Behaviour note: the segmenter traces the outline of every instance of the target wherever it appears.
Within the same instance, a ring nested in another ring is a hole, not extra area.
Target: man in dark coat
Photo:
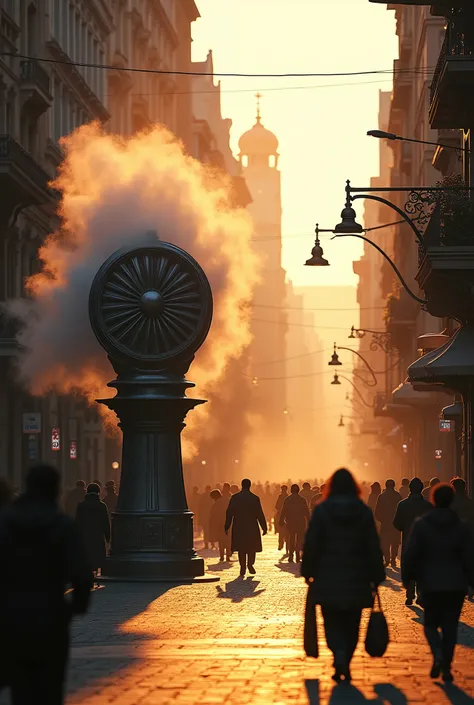
[[[100,498],[100,487],[95,483],[90,483],[87,488],[87,493],[85,499],[78,505],[76,519],[84,544],[87,556],[91,567],[96,575],[104,565],[107,553],[107,545],[110,541],[111,537],[111,531],[110,518],[107,506]]]
[[[407,499],[401,501],[398,505],[393,524],[396,530],[400,531],[402,535],[402,571],[403,573],[404,550],[413,524],[417,518],[422,516],[432,510],[432,505],[422,495],[423,483],[420,479],[415,477],[409,482],[410,493]],[[406,591],[406,605],[411,606],[417,593],[417,603],[419,604],[421,600],[420,596],[417,590],[415,581],[411,581],[407,584]]]
[[[380,524],[380,539],[385,561],[385,566],[391,565],[392,568],[396,568],[396,561],[400,544],[400,532],[394,527],[393,522],[396,512],[398,504],[402,499],[399,493],[395,489],[395,482],[390,479],[385,482],[385,490],[378,496],[375,512],[375,518]]]
[[[299,487],[296,483],[291,486],[291,494],[284,501],[280,519],[280,524],[286,527],[288,534],[288,545],[289,557],[288,562],[293,562],[296,551],[296,562],[300,562],[305,532],[309,522],[310,516],[307,501],[299,492]]]
[[[0,686],[10,687],[13,703],[24,705],[62,705],[69,646],[69,625],[73,615],[87,611],[93,580],[75,522],[59,509],[59,474],[54,468],[47,466],[36,466],[29,471],[26,482],[26,492],[12,505],[0,513],[0,567],[2,578],[0,582]],[[73,592],[65,596],[65,591],[71,585]]]
[[[433,477],[430,481],[428,487],[427,487],[422,491],[422,495],[426,500],[431,502],[431,496],[434,488],[439,484],[440,484],[440,479],[437,477]]]
[[[401,496],[402,499],[406,499],[408,497],[409,493],[409,478],[404,477],[402,480],[401,485],[398,491]]]
[[[278,533],[278,550],[282,550],[286,543],[286,550],[285,555],[289,554],[288,553],[287,534],[286,527],[281,525],[280,520],[282,510],[284,502],[288,496],[288,485],[281,485],[281,492],[278,496],[275,506],[275,516],[274,520],[275,528]]]
[[[259,497],[250,491],[251,481],[245,478],[241,484],[241,491],[231,497],[226,515],[225,531],[228,532],[232,524],[232,552],[238,551],[240,566],[240,575],[244,577],[247,566],[250,574],[255,574],[255,561],[256,553],[262,551],[262,545],[259,524],[265,536],[267,533],[267,524]]]
[[[86,493],[86,488],[84,480],[78,480],[76,483],[76,487],[69,492],[66,497],[64,505],[66,513],[73,518],[75,518],[78,504],[84,500]]]
[[[210,485],[206,485],[205,489],[200,498],[199,509],[199,513],[200,521],[203,531],[204,548],[208,549],[210,543],[212,549],[214,545],[210,540],[209,534],[210,532],[210,513],[214,502],[210,494],[212,489]]]
[[[468,587],[474,585],[474,540],[468,526],[460,520],[455,511],[451,508],[455,493],[453,487],[447,484],[438,484],[433,492],[434,509],[415,522],[405,549],[402,576],[403,581],[406,585],[415,580],[421,593],[424,610],[424,632],[433,654],[432,678],[438,678],[441,672],[444,682],[452,682],[451,665],[457,639],[457,632],[459,619]]]
[[[451,509],[456,512],[459,518],[466,523],[474,534],[474,502],[468,495],[466,489],[466,482],[461,478],[457,477],[452,479],[450,484],[453,486],[455,493],[453,501],[451,505]]]

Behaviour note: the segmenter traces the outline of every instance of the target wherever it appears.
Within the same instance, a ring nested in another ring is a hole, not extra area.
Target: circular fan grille
[[[166,242],[153,246],[116,254],[105,263],[96,277],[99,281],[97,319],[91,314],[91,323],[99,340],[111,355],[115,349],[129,358],[144,361],[168,359],[189,352],[194,353],[204,340],[210,325],[212,297],[207,279],[198,264],[184,251]],[[94,297],[94,284],[91,291],[91,302]]]

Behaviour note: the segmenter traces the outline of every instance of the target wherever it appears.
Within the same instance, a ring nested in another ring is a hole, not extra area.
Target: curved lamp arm
[[[375,243],[368,238],[362,235],[353,233],[353,234],[346,233],[335,235],[332,239],[343,237],[355,237],[360,239],[372,245],[386,259],[394,270],[402,285],[406,291],[410,296],[412,298],[422,305],[424,305],[428,302],[424,299],[422,299],[413,293],[406,283],[403,277],[398,269],[394,263],[386,253]]]
[[[373,380],[373,384],[369,385],[366,381],[366,385],[371,387],[376,385],[377,387],[378,381],[373,370],[371,366],[368,362],[357,350],[347,347],[337,346],[337,349],[342,350],[346,350],[351,352],[359,357],[364,363],[370,372],[372,376]]]
[[[374,405],[367,402],[359,391],[354,383],[347,377],[340,375],[339,374],[339,378],[341,378],[349,382],[354,389],[357,394],[360,398],[364,405],[369,408],[374,408]]]
[[[421,233],[407,214],[394,204],[386,199],[382,197],[371,194],[357,194],[353,196],[351,194],[349,197],[351,202],[357,199],[367,199],[376,201],[382,203],[386,205],[399,214],[403,219],[410,227],[412,229],[419,244],[424,247],[424,241],[423,237]]]

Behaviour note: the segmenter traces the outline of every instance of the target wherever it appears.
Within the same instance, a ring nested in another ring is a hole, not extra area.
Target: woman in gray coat
[[[360,489],[351,473],[343,468],[336,471],[326,486],[323,501],[314,509],[305,539],[302,566],[302,574],[310,588],[311,598],[315,604],[321,604],[327,645],[334,655],[334,681],[351,681],[350,663],[358,642],[362,609],[372,607],[375,589],[385,578],[384,562],[372,511],[360,500]]]

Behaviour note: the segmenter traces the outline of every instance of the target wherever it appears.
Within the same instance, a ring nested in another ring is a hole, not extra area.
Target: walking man
[[[396,529],[402,533],[402,575],[403,571],[404,552],[412,526],[417,518],[424,515],[432,510],[432,505],[422,495],[423,483],[420,479],[415,477],[411,481],[409,485],[410,493],[407,499],[401,501],[398,505],[393,524]],[[406,585],[406,606],[412,606],[417,589],[415,580],[409,580]],[[421,600],[420,593],[417,596],[417,603],[420,604]]]
[[[12,505],[4,509],[0,515],[0,562],[2,573],[0,584],[0,620],[1,686],[10,688],[13,703],[24,705],[62,705],[69,648],[69,627],[72,616],[86,612],[93,583],[92,571],[88,564],[75,522],[59,508],[59,473],[53,468],[45,465],[32,468],[27,475],[25,493]],[[70,584],[74,590],[66,597],[65,590]]]
[[[282,510],[280,520],[280,524],[286,526],[288,538],[288,545],[289,557],[288,562],[292,563],[294,560],[294,555],[296,552],[296,562],[300,563],[305,532],[310,520],[308,505],[304,497],[299,493],[300,489],[296,483],[291,486],[291,494],[285,499]]]
[[[231,548],[232,552],[237,551],[240,564],[240,575],[244,577],[247,567],[250,574],[255,574],[255,564],[256,553],[262,551],[262,544],[260,530],[260,526],[264,535],[267,535],[267,524],[259,497],[250,491],[251,483],[250,479],[243,479],[241,485],[241,491],[231,497],[226,515],[225,532],[227,533],[232,525],[232,543]]]
[[[396,568],[396,563],[400,542],[400,532],[394,527],[393,522],[396,513],[397,507],[402,498],[399,493],[395,489],[395,482],[390,479],[385,482],[385,490],[379,495],[375,510],[375,518],[380,524],[380,539],[385,561],[385,567],[391,566],[392,568]]]
[[[282,525],[280,521],[283,505],[288,495],[288,485],[281,485],[281,492],[278,496],[275,507],[274,523],[275,529],[278,533],[278,550],[282,550],[285,545],[285,555],[284,557],[288,555],[288,548],[286,527]]]

